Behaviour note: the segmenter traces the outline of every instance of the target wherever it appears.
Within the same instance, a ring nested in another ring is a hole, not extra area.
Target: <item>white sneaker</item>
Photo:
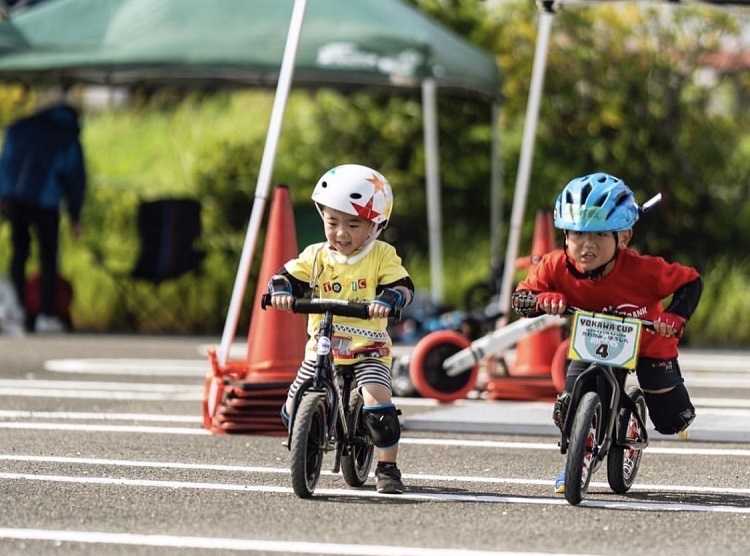
[[[65,331],[65,327],[62,321],[58,317],[49,315],[39,314],[35,320],[35,333],[60,333]]]

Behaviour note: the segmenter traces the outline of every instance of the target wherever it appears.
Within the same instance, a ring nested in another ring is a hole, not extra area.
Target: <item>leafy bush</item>
[[[750,258],[738,261],[720,257],[703,275],[704,289],[700,303],[686,330],[686,338],[691,345],[710,346],[747,346],[750,335]]]

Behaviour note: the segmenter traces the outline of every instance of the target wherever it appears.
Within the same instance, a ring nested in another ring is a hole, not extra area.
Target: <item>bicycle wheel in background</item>
[[[583,395],[577,407],[570,437],[566,463],[565,488],[564,492],[566,500],[572,505],[578,505],[586,495],[595,466],[594,450],[601,435],[602,419],[603,410],[600,398],[595,392],[588,392]]]
[[[322,396],[312,393],[307,393],[301,400],[294,419],[290,451],[291,455],[291,474],[293,490],[298,497],[303,498],[311,497],[319,480],[327,442],[326,419],[326,408]]]
[[[613,442],[607,457],[607,470],[608,482],[612,490],[618,494],[625,494],[632,486],[636,478],[643,453],[643,451],[631,449]],[[617,438],[625,438],[636,441],[643,441],[643,436],[640,425],[632,412],[624,408],[619,411]],[[646,414],[646,405],[643,391],[638,387],[632,386],[627,389],[626,393],[635,404],[642,421],[645,422]]]
[[[347,484],[353,487],[361,487],[367,482],[374,455],[374,445],[363,423],[363,409],[364,403],[358,389],[354,388],[351,393],[348,416],[348,428],[352,436],[342,455],[341,462],[341,468],[342,474]]]
[[[442,365],[445,360],[470,346],[470,341],[462,334],[449,330],[443,330],[429,333],[419,341],[412,352],[410,362],[410,375],[413,383],[418,391],[422,396],[436,399],[443,402],[449,402],[465,398],[470,391],[475,388],[479,371],[479,365],[474,365],[469,369],[455,376],[448,376]]]

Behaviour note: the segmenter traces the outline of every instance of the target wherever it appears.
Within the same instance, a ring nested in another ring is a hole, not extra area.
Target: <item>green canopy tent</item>
[[[207,84],[276,86],[294,0],[50,0],[44,3],[11,15],[11,20],[0,26],[11,27],[29,44],[0,60],[0,73],[3,79],[20,79],[31,83],[69,81],[116,85],[144,83],[195,86]],[[308,4],[295,61],[294,85],[335,85],[342,88],[373,86],[418,88],[423,78],[434,77],[441,89],[452,89],[493,98],[499,94],[499,73],[495,60],[446,28],[398,0],[316,0]]]
[[[498,253],[500,222],[500,177],[498,156],[497,109],[500,91],[500,74],[494,58],[400,0],[314,0],[307,5],[306,0],[51,0],[19,12],[0,25],[0,80],[20,80],[30,84],[81,83],[113,85],[236,86],[276,86],[276,94],[253,207],[220,353],[224,357],[236,324],[272,172],[274,155],[289,86],[329,86],[345,89],[362,88],[411,89],[422,90],[432,299],[442,301],[442,244],[436,101],[437,90],[485,98],[493,104],[493,129],[491,203],[492,254]]]

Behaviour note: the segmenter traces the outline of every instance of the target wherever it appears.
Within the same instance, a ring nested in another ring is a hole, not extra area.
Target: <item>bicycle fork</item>
[[[595,444],[592,448],[592,457],[596,468],[601,463],[615,439],[613,432],[616,434],[615,424],[619,414],[620,400],[624,390],[624,376],[620,378],[598,365],[592,364],[578,376],[571,392],[571,403],[566,415],[562,431],[560,444],[561,454],[566,454],[570,435],[578,403],[586,392],[593,389],[600,397],[602,409],[602,424]]]
[[[340,396],[333,382],[334,378],[334,365],[331,352],[331,338],[333,331],[333,313],[326,312],[320,326],[320,333],[316,348],[317,353],[313,376],[302,382],[294,395],[292,404],[293,410],[290,416],[287,443],[289,449],[292,444],[292,436],[296,414],[303,397],[310,392],[324,397],[326,410],[326,431],[327,445],[334,434],[337,418],[341,409]],[[326,451],[331,450],[328,445]]]

